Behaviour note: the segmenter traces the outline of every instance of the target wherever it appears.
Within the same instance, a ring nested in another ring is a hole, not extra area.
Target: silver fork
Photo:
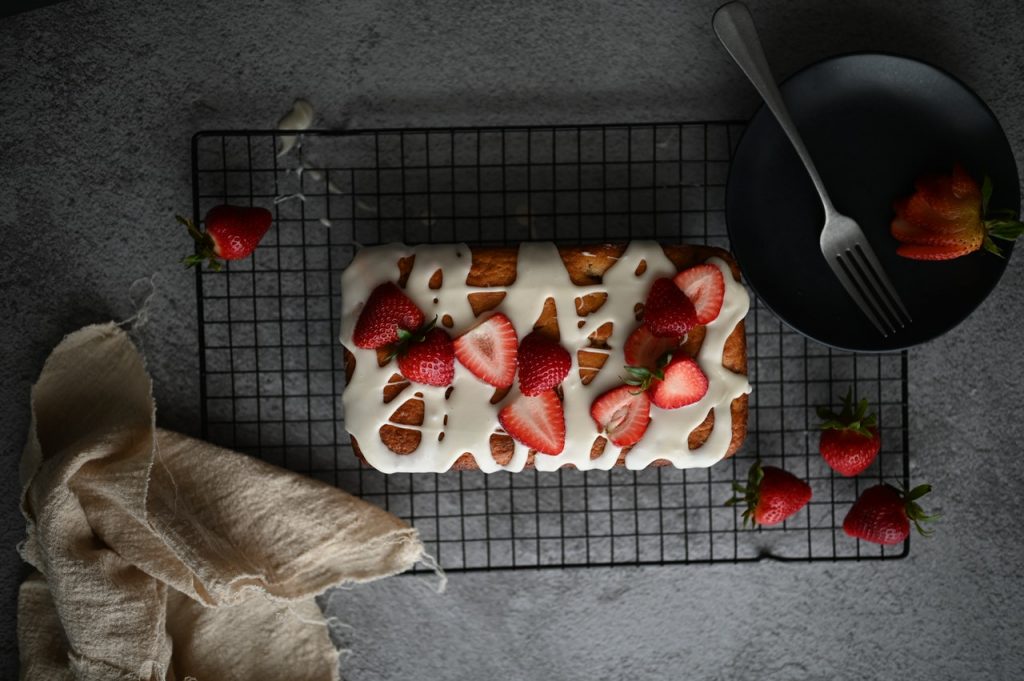
[[[910,323],[912,319],[858,224],[850,217],[840,214],[835,208],[790,115],[771,73],[752,18],[746,6],[740,2],[730,2],[717,9],[712,22],[716,34],[726,49],[758,91],[786,134],[804,165],[824,206],[825,224],[820,236],[820,244],[823,255],[842,285],[884,338]]]

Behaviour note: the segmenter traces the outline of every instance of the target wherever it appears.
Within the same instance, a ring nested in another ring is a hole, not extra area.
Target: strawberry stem
[[[868,413],[869,402],[862,398],[854,409],[853,402],[852,385],[843,399],[843,409],[838,415],[826,407],[818,407],[817,414],[823,421],[820,427],[823,430],[834,430],[854,432],[865,437],[873,437],[874,434],[871,429],[877,427],[877,419],[875,413]]]
[[[738,482],[732,482],[732,490],[737,494],[725,502],[725,506],[734,506],[745,502],[747,506],[742,515],[744,528],[750,523],[756,524],[752,517],[759,500],[760,486],[765,474],[759,457],[750,468],[748,474],[747,485],[743,486]]]
[[[415,331],[410,331],[400,327],[397,330],[398,341],[389,349],[385,361],[389,361],[395,357],[405,355],[412,344],[424,341],[427,335],[436,325],[438,319],[436,315],[433,319],[425,324]]]
[[[175,215],[176,220],[181,224],[185,225],[189,234],[196,243],[196,253],[185,257],[181,262],[188,268],[201,265],[204,261],[209,261],[208,270],[219,271],[223,268],[217,257],[213,240],[208,233],[200,231],[193,221],[180,215]]]
[[[913,523],[915,528],[922,537],[931,537],[935,530],[925,527],[922,523],[932,522],[942,516],[939,514],[927,514],[916,501],[918,499],[929,493],[932,489],[929,484],[922,484],[908,490],[901,484],[898,489],[904,501],[904,506],[907,517]]]

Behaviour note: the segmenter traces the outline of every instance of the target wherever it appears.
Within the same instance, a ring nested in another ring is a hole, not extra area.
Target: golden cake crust
[[[385,425],[380,430],[380,436],[386,447],[399,454],[407,454],[416,450],[420,443],[420,432],[400,425],[418,426],[422,424],[424,413],[423,403],[416,394],[415,386],[407,382],[396,372],[382,393],[384,403],[391,403],[408,391],[404,401],[397,404],[391,420],[395,425]],[[603,275],[625,250],[627,244],[602,244],[581,246],[558,246],[559,253],[573,283],[580,286],[599,284]],[[515,281],[518,248],[514,247],[471,247],[472,264],[466,283],[472,287],[497,287],[510,285]],[[662,244],[663,251],[679,272],[716,256],[728,263],[735,279],[741,280],[737,262],[728,251],[710,246]],[[723,355],[723,366],[736,373],[747,374],[747,361],[745,327],[742,319],[726,340]],[[743,394],[731,403],[732,436],[726,457],[731,456],[739,449],[746,435],[748,412],[748,396]],[[505,294],[501,292],[481,292],[468,295],[474,314],[478,316],[500,305]],[[587,383],[604,363],[607,355],[583,350],[578,355],[581,379]],[[495,433],[490,439],[492,455],[499,464],[505,465],[511,460],[514,449],[511,437]],[[558,339],[558,322],[553,301],[548,300],[534,329]],[[688,437],[689,448],[696,449],[705,442],[713,427],[714,415],[710,410],[707,417]],[[577,313],[582,317],[598,309],[604,302],[605,294],[593,294],[576,298]],[[690,333],[683,347],[690,355],[695,355],[704,339],[704,326],[699,326]],[[450,470],[478,470],[471,454],[465,453],[455,461]],[[610,325],[604,325],[590,336],[592,346],[601,347],[611,333]],[[404,286],[414,263],[414,256],[399,261],[400,285]],[[345,347],[346,379],[350,378],[355,365],[355,356]],[[590,458],[596,458],[604,448],[605,439],[596,435]],[[429,283],[433,289],[440,286],[444,273],[437,272]],[[535,452],[530,451],[525,468],[533,468]],[[496,390],[492,402],[498,402],[508,390]],[[356,455],[364,461],[357,442],[353,436],[352,443]],[[377,351],[382,366],[386,359],[386,350]],[[616,466],[623,466],[627,447],[617,461]],[[657,460],[653,465],[666,465],[667,460]],[[442,319],[439,323],[448,326],[452,320]]]

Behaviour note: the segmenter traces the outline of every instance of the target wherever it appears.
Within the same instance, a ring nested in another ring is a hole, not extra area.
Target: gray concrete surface
[[[755,109],[756,96],[716,43],[707,26],[717,0],[609,2],[167,2],[73,0],[0,20],[0,235],[6,264],[0,271],[0,432],[4,433],[0,489],[0,677],[15,677],[14,594],[24,571],[14,549],[24,530],[17,509],[17,460],[28,423],[28,391],[49,349],[67,332],[85,323],[130,315],[127,287],[134,279],[157,271],[160,289],[144,339],[163,425],[195,434],[199,416],[194,281],[175,261],[188,246],[171,215],[190,206],[188,139],[199,128],[267,127],[301,94],[318,104],[323,125],[381,126],[629,121],[744,117]],[[959,329],[911,354],[911,431],[914,477],[935,484],[932,502],[945,516],[933,540],[915,542],[910,559],[886,564],[779,564],[456,574],[441,597],[420,579],[393,580],[336,594],[331,610],[355,628],[345,641],[354,651],[343,666],[348,679],[732,679],[1012,679],[1024,670],[1024,607],[1021,450],[1024,263],[1017,256],[993,296]],[[778,75],[826,55],[867,48],[904,53],[941,65],[971,84],[1001,118],[1020,161],[1024,143],[1024,54],[1020,47],[1024,8],[1010,0],[876,1],[750,0]]]

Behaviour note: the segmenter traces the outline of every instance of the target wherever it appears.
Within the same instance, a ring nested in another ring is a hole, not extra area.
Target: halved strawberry
[[[698,402],[708,391],[708,379],[694,359],[684,354],[680,354],[671,361],[663,370],[664,378],[660,380],[654,380],[649,390],[652,402],[657,406],[663,409],[674,409]]]
[[[644,323],[655,337],[682,337],[697,323],[696,314],[693,302],[676,286],[672,279],[665,277],[655,280],[648,294],[644,308]]]
[[[892,236],[904,244],[938,246],[956,245],[965,235],[964,230],[950,229],[937,230],[919,226],[901,218],[895,218],[891,224],[890,229]]]
[[[674,279],[675,284],[683,291],[693,304],[698,324],[706,324],[716,319],[720,312],[723,303],[725,291],[725,283],[723,275],[719,268],[710,264],[701,264],[680,272]]]
[[[677,348],[680,341],[680,337],[657,337],[643,324],[633,331],[626,341],[624,347],[625,358],[627,365],[652,369],[656,367],[659,359],[669,352]]]
[[[608,391],[595,400],[591,408],[591,415],[598,427],[599,432],[615,445],[622,447],[634,445],[640,440],[646,430],[650,420],[650,400],[644,391],[637,392],[634,387],[626,385]]]
[[[385,282],[373,290],[360,313],[353,334],[353,341],[358,348],[375,349],[399,341],[400,331],[413,332],[423,326],[424,315],[410,298],[393,282]]]
[[[503,429],[514,439],[539,453],[557,455],[563,450],[565,442],[565,422],[562,404],[552,389],[535,396],[519,395],[499,412],[498,419]]]
[[[506,315],[498,312],[481,321],[454,340],[454,350],[456,358],[476,376],[488,384],[501,388],[509,388],[512,384],[516,373],[518,337],[513,325]]]

